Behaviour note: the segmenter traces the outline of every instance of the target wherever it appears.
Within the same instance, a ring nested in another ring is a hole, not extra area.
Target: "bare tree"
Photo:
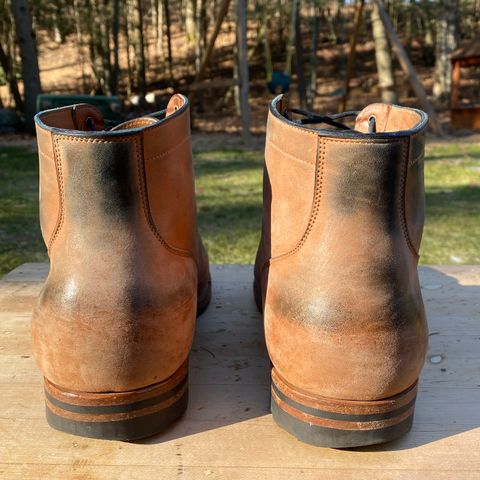
[[[15,108],[20,111],[23,111],[23,102],[18,88],[18,84],[15,76],[15,72],[13,71],[11,59],[4,50],[2,44],[0,44],[0,65],[3,69],[8,83],[10,92],[13,97],[15,104]]]
[[[147,94],[146,75],[146,68],[145,45],[143,22],[143,9],[142,0],[128,0],[128,15],[131,15],[132,25],[131,39],[133,44],[135,53],[136,75],[136,85],[140,93],[143,97]]]
[[[155,51],[158,56],[163,60],[164,60],[163,30],[164,17],[163,8],[163,3],[159,0],[154,0],[154,20],[155,42]]]
[[[397,103],[392,65],[392,59],[386,32],[384,25],[380,17],[378,6],[373,2],[371,12],[372,29],[375,46],[375,52],[378,76],[381,93],[381,98],[383,102],[392,103]]]
[[[118,92],[118,85],[120,69],[119,64],[119,41],[120,19],[120,0],[114,0],[113,9],[113,24],[112,28],[113,46],[113,55],[114,59],[113,68],[111,79],[111,85],[110,89],[112,94],[116,95]]]
[[[32,18],[27,0],[16,0],[11,2],[11,8],[15,23],[17,40],[19,47],[22,66],[22,76],[24,87],[24,108],[26,128],[29,132],[34,132],[34,116],[36,112],[36,100],[37,96],[41,91],[41,87],[35,34],[32,27]]]
[[[169,0],[163,0],[163,8],[165,17],[165,21],[167,41],[167,49],[168,61],[169,75],[171,80],[173,80],[173,65],[172,46],[171,23]]]
[[[451,94],[452,82],[452,74],[451,55],[457,46],[457,30],[458,0],[440,0],[436,25],[435,72],[434,77],[433,94],[436,101],[443,103],[449,100]]]

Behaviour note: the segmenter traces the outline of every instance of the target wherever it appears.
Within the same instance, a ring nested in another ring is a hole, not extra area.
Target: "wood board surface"
[[[430,344],[428,356],[421,378],[413,430],[402,439],[379,446],[347,450],[324,449],[302,444],[275,425],[269,412],[269,362],[264,343],[261,317],[255,308],[252,292],[252,266],[212,266],[213,300],[206,313],[199,318],[190,363],[190,403],[186,414],[164,433],[140,442],[128,443],[81,438],[55,431],[45,422],[42,378],[32,359],[30,331],[31,312],[48,270],[47,264],[30,263],[22,265],[4,277],[0,285],[0,479],[17,479],[133,480],[140,479],[323,479],[419,479],[480,480],[480,266],[420,267],[422,287],[429,320]]]

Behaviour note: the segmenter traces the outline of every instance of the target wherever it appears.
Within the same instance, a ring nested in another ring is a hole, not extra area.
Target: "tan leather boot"
[[[207,254],[198,235],[191,153],[188,100],[180,95],[173,95],[165,111],[156,116],[137,118],[105,132],[102,116],[94,107],[84,104],[42,112],[36,118],[40,163],[40,212],[42,233],[50,255],[50,272],[33,314],[33,342],[36,361],[45,379],[47,418],[53,428],[84,436],[128,440],[154,435],[183,413],[187,405],[187,380],[188,358],[194,332],[195,317],[205,309],[210,299],[210,279]]]
[[[412,424],[418,378],[427,350],[427,327],[417,271],[418,253],[422,234],[424,211],[423,162],[426,114],[418,110],[374,103],[357,114],[355,130],[345,130],[337,118],[304,114],[302,120],[294,120],[285,98],[277,97],[271,104],[268,121],[265,161],[263,230],[255,267],[255,293],[257,304],[264,312],[266,341],[272,364],[272,412],[276,423],[305,442],[328,447],[352,447],[389,441],[407,432]],[[320,122],[330,124],[330,129],[308,126]]]

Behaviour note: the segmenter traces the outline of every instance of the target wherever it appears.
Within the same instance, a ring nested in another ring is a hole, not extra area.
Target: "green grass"
[[[0,152],[0,275],[9,271],[24,262],[43,261],[47,259],[45,248],[41,237],[38,214],[38,161],[37,154],[24,148],[7,148],[3,147]]]
[[[480,144],[459,144],[455,143],[427,148],[425,168],[426,202],[426,221],[424,235],[421,250],[421,263],[430,264],[480,264]]]
[[[212,263],[252,263],[255,255],[261,226],[262,152],[247,152],[222,149],[196,153],[195,158],[197,199],[200,230],[208,248]],[[427,215],[420,262],[430,264],[480,264],[480,145],[454,143],[427,148],[425,172]],[[45,248],[41,238],[38,220],[37,155],[24,148],[2,148],[0,155],[0,274],[5,273],[21,263],[29,261],[42,261],[46,259]]]

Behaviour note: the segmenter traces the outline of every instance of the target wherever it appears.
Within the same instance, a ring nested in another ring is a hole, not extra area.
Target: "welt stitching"
[[[268,143],[271,145],[275,148],[281,153],[288,157],[300,162],[310,165],[313,165],[313,163],[307,161],[297,157],[289,153],[282,149],[271,140],[269,138]]]
[[[59,146],[58,138],[54,138],[54,159],[55,167],[57,175],[57,179],[59,194],[59,209],[56,227],[50,239],[48,246],[48,250],[50,251],[60,231],[63,226],[64,220],[64,185],[60,151]]]
[[[137,169],[138,185],[140,193],[143,210],[148,226],[153,234],[166,250],[177,255],[187,257],[193,257],[191,253],[187,251],[173,247],[161,236],[153,220],[149,204],[147,190],[145,168],[138,137],[134,137],[136,151]]]
[[[407,144],[408,140],[404,140],[402,143],[402,165],[403,169],[402,173],[400,189],[400,213],[400,221],[403,234],[408,247],[416,259],[419,256],[410,238],[406,217],[405,204],[405,195],[406,183],[408,172],[409,164],[408,151]]]
[[[317,146],[317,157],[315,179],[314,198],[308,224],[303,235],[297,244],[293,249],[286,253],[270,259],[269,263],[280,260],[292,255],[301,249],[301,248],[305,243],[312,230],[317,218],[320,207],[322,193],[324,182],[324,167],[325,151],[326,149],[324,139],[323,137],[318,137]]]

